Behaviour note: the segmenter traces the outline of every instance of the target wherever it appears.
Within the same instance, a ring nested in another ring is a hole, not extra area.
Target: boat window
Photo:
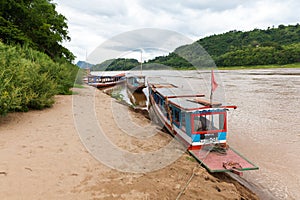
[[[162,102],[161,108],[162,112],[164,115],[165,116],[167,116],[167,112],[165,106],[165,102],[163,99]]]
[[[173,118],[174,122],[175,122],[179,125],[180,120],[179,116],[180,118],[180,111],[174,108],[172,110],[173,114]]]
[[[181,128],[185,131],[186,130],[186,126],[185,113],[183,112],[181,112]]]
[[[156,103],[157,105],[159,101],[159,97],[155,92],[154,94],[154,99]]]
[[[207,114],[195,115],[194,116],[192,122],[193,127],[193,132],[195,133],[208,132],[206,131],[212,132],[225,131],[225,113],[205,113]]]

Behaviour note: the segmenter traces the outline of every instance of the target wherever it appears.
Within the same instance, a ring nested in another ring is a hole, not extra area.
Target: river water
[[[229,112],[228,131],[229,131],[228,144],[237,150],[255,164],[259,166],[259,170],[245,172],[242,178],[247,183],[260,195],[262,199],[300,199],[300,173],[297,171],[300,166],[300,102],[300,69],[256,69],[254,70],[229,70],[215,71],[216,80],[219,86],[214,94],[214,99],[228,105],[237,105],[237,109]],[[142,71],[148,77],[157,76],[184,89],[191,89],[203,93],[209,98],[210,92],[210,71],[179,71],[165,70],[163,71]],[[147,88],[143,91],[147,94]]]

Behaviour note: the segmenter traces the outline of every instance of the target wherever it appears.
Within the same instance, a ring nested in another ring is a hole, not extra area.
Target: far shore
[[[201,68],[202,69],[207,70],[213,69],[224,70],[242,70],[261,69],[276,69],[281,68],[285,69],[292,68],[300,68],[300,63],[292,63],[294,64],[276,65],[261,65],[243,66],[229,66],[223,67],[225,66],[206,67]],[[147,69],[147,67],[145,67],[147,63],[146,62],[143,69],[144,71],[151,70],[178,70],[182,71],[189,70],[194,70],[201,69],[199,68],[195,69],[196,68],[175,68],[166,66],[166,68],[164,69],[154,69],[156,68]],[[123,71],[123,70],[122,70],[118,70],[114,72]],[[140,67],[136,68],[137,71],[141,69],[138,68]],[[105,71],[97,71],[100,72],[107,72]],[[130,72],[132,70],[134,69],[129,70]],[[128,70],[124,70],[125,71],[129,71]]]

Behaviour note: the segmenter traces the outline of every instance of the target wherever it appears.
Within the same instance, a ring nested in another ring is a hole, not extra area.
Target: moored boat
[[[124,83],[126,79],[125,78],[125,74],[123,73],[112,76],[98,76],[92,75],[88,76],[88,80],[87,84],[98,88],[101,88],[113,86],[115,85]]]
[[[142,92],[142,90],[146,87],[145,80],[145,76],[143,75],[127,75],[126,78],[126,85],[128,89],[132,92],[138,92],[136,93]]]
[[[145,92],[137,92],[133,91],[133,92],[127,88],[127,95],[130,101],[131,104],[134,108],[145,109],[146,111],[147,107],[147,98],[145,94],[143,93]]]
[[[152,83],[148,81],[149,99],[149,112],[152,112],[167,130],[184,144],[192,155],[211,172],[218,172],[231,171],[241,175],[241,171],[258,169],[258,167],[253,164],[227,144],[227,113],[228,109],[236,109],[236,106],[225,106],[220,103],[213,103],[204,99],[205,95],[201,94],[196,94],[187,91],[183,91],[182,88],[178,88],[174,85],[166,83]]]

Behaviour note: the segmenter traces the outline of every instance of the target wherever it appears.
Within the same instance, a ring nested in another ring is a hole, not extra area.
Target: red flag
[[[216,89],[217,89],[218,85],[215,79],[214,75],[214,71],[212,69],[211,76],[211,89],[213,93]]]

